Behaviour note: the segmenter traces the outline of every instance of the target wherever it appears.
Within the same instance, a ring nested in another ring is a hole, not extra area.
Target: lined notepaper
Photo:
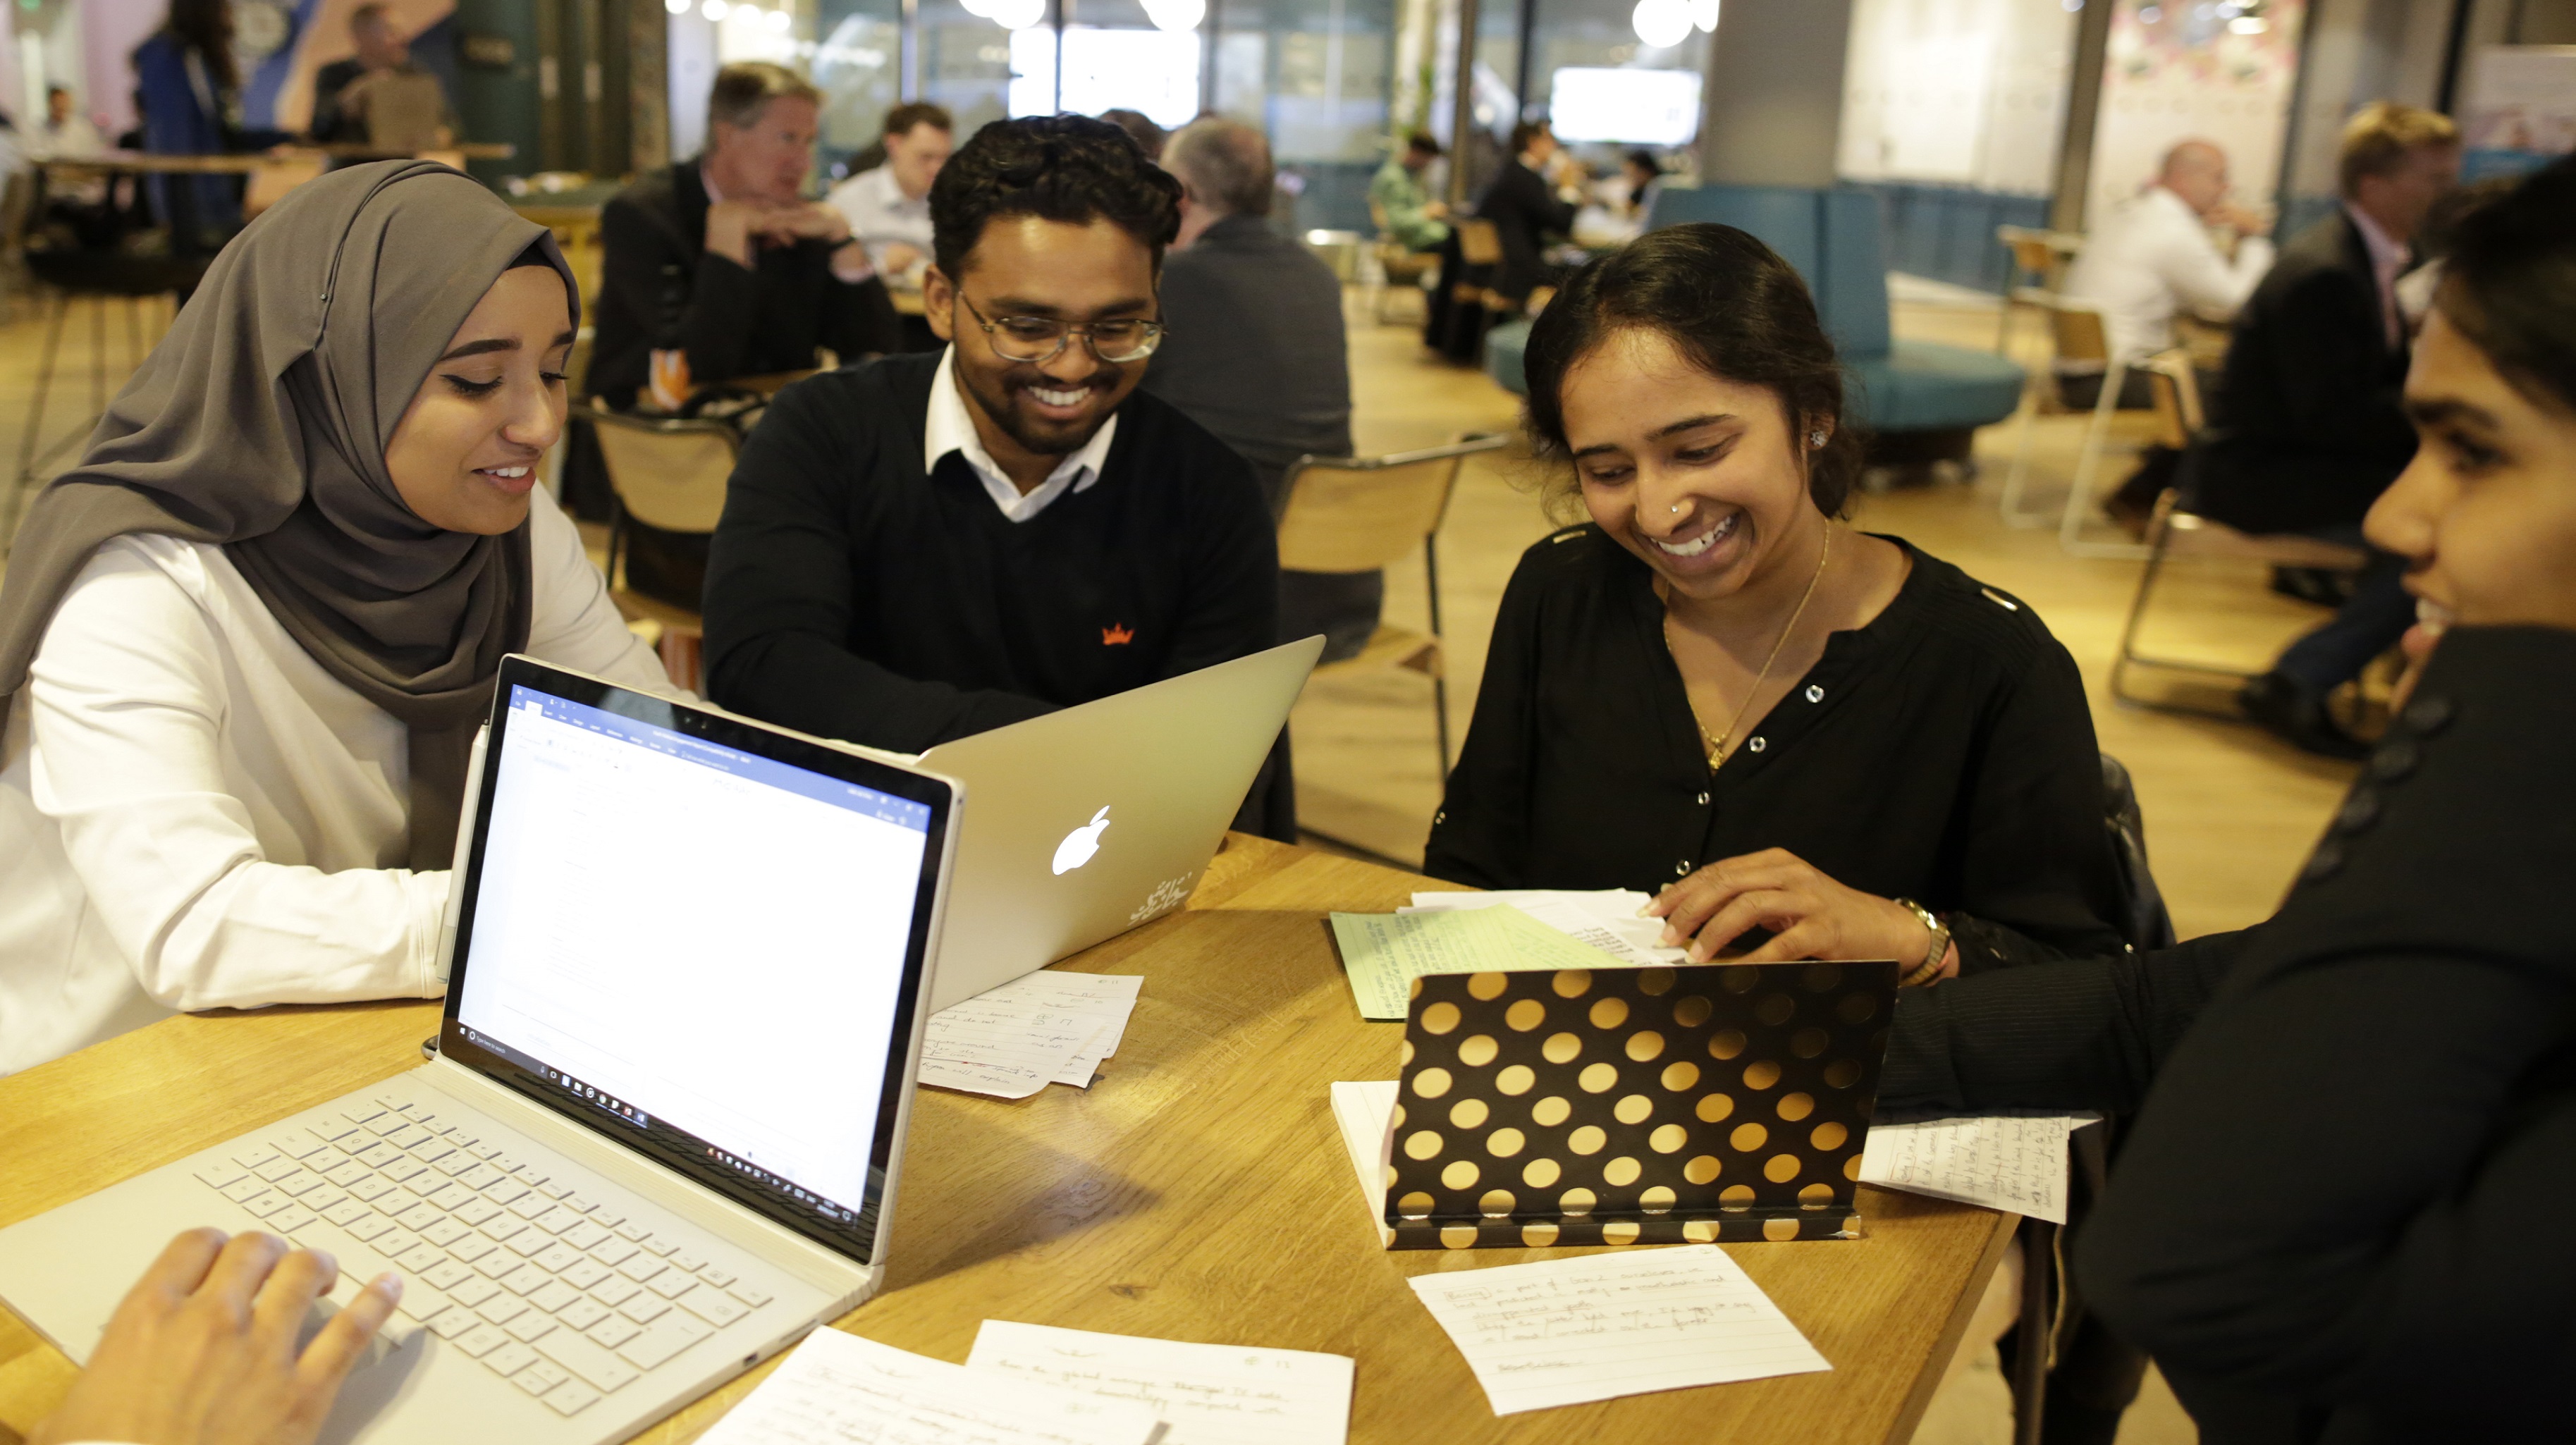
[[[1983,1206],[2063,1225],[2067,1222],[2068,1143],[2073,1130],[2098,1121],[2098,1115],[2018,1111],[1992,1115],[1873,1122],[1864,1139],[1860,1182]]]
[[[1331,924],[1362,1018],[1400,1020],[1407,1016],[1412,981],[1430,974],[1535,970],[1586,969],[1604,966],[1602,955],[1508,905],[1462,911],[1451,910],[1397,914],[1331,913]]]
[[[1005,1379],[826,1328],[811,1333],[779,1368],[700,1438],[704,1445],[1150,1445],[1159,1427],[1157,1417],[1145,1406],[1030,1381]]]
[[[1671,1389],[1830,1369],[1830,1365],[1722,1249],[1711,1244],[1625,1250],[1495,1268],[1454,1270],[1414,1276],[1410,1285],[1463,1354],[1498,1415]]]
[[[1190,1343],[989,1320],[982,1324],[967,1364],[972,1369],[1138,1403],[1154,1411],[1167,1430],[1158,1445],[1345,1445],[1353,1386],[1353,1362],[1349,1357],[1303,1351]]]

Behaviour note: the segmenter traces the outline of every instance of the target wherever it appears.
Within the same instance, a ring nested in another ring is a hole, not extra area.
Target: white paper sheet
[[[989,995],[967,1000],[933,1016],[926,1028],[919,1083],[1019,1100],[1035,1094],[1064,1071],[1105,1028],[1095,1013],[987,1002]]]
[[[1005,1379],[826,1328],[812,1332],[777,1370],[701,1437],[702,1445],[1086,1445],[1150,1445],[1159,1427],[1155,1413],[1140,1405],[1033,1382]]]
[[[1135,975],[1120,976],[1041,970],[991,992],[1016,991],[1013,996],[1032,1003],[1088,1013],[1102,1021],[1100,1034],[1054,1078],[1054,1082],[1087,1089],[1103,1061],[1116,1053],[1137,1001],[1143,978]]]
[[[1391,1160],[1390,1127],[1401,1081],[1332,1082],[1329,1094],[1335,1118],[1369,1212],[1370,1221],[1383,1240],[1392,1237],[1384,1222],[1385,1175]]]
[[[1860,1182],[1988,1207],[2062,1225],[2067,1221],[2068,1145],[2073,1130],[2098,1121],[2098,1115],[2019,1111],[1994,1115],[1873,1122],[1865,1137]]]
[[[1156,1412],[1166,1430],[1160,1445],[1345,1445],[1353,1386],[1353,1360],[1344,1356],[1300,1351],[1189,1343],[989,1320],[983,1322],[967,1364],[972,1369],[1139,1403]]]
[[[1498,1415],[1663,1390],[1830,1369],[1830,1365],[1722,1249],[1712,1244],[1625,1250],[1493,1268],[1452,1270],[1412,1277],[1411,1286],[1464,1355]]]
[[[1663,920],[1638,917],[1638,911],[1651,901],[1650,895],[1630,890],[1499,890],[1488,893],[1423,891],[1412,894],[1412,906],[1399,913],[1473,910],[1507,903],[1555,930],[1630,964],[1679,964],[1687,960],[1684,949],[1661,946]]]

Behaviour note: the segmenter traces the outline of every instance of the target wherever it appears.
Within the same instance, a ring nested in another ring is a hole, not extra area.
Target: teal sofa
[[[1851,417],[1873,434],[1879,459],[1900,462],[1966,458],[1973,430],[2009,418],[2019,406],[2025,376],[2017,365],[1988,351],[1892,338],[1881,198],[1864,190],[1738,186],[1658,189],[1649,213],[1648,230],[1694,221],[1734,225],[1764,240],[1805,277],[1851,377]],[[1518,394],[1527,393],[1523,362],[1529,325],[1520,321],[1492,329],[1486,340],[1486,369],[1499,383]]]

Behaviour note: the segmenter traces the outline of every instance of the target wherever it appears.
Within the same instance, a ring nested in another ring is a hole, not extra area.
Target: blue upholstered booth
[[[1735,225],[1762,239],[1801,273],[1815,294],[1822,318],[1852,374],[1854,419],[1881,437],[1966,432],[2010,417],[2019,404],[2024,374],[2013,363],[1989,352],[1891,337],[1881,197],[1863,190],[1736,186],[1659,189],[1649,214],[1649,229],[1700,220]],[[1505,388],[1525,393],[1522,358],[1529,326],[1524,322],[1495,328],[1487,337],[1486,368]]]

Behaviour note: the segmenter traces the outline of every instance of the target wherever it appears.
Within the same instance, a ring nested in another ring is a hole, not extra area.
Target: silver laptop
[[[172,1235],[187,1227],[260,1228],[337,1256],[344,1281],[315,1321],[388,1268],[404,1276],[407,1292],[374,1360],[354,1371],[322,1438],[376,1442],[520,1441],[580,1445],[620,1440],[868,1298],[881,1278],[925,1011],[919,1007],[953,849],[959,794],[950,782],[776,729],[510,658],[476,762],[450,907],[451,986],[432,1062],[0,1231],[0,1298],[74,1360],[86,1360],[122,1294]]]
[[[1310,638],[933,748],[918,759],[921,766],[961,782],[977,801],[962,821],[955,889],[961,904],[948,914],[931,991],[934,1013],[1180,907],[1212,857],[1268,755],[1324,645],[1321,637]]]

